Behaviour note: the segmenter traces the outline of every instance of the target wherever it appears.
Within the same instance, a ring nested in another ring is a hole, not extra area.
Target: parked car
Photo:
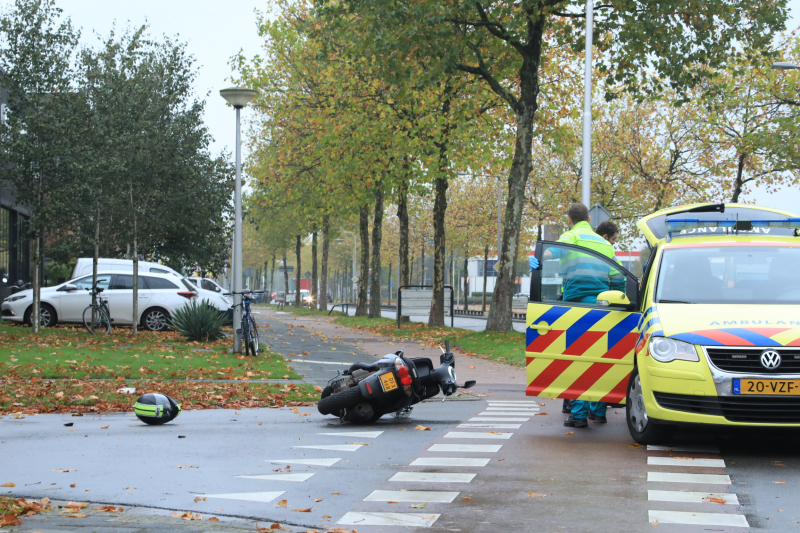
[[[200,301],[207,301],[221,312],[227,315],[230,323],[232,323],[233,317],[233,303],[230,297],[223,295],[226,291],[213,280],[209,278],[189,277],[184,280],[190,282],[192,290],[196,290]]]
[[[133,260],[106,258],[98,258],[98,272],[116,271],[131,272],[133,269]],[[170,267],[156,263],[144,261],[138,261],[139,273],[144,272],[160,274],[169,274],[182,279],[182,275]],[[73,271],[72,278],[75,279],[83,275],[92,274],[93,270],[93,258],[79,258]]]
[[[273,303],[279,303],[285,301],[285,295],[284,291],[276,291],[271,294],[271,298]]]
[[[161,331],[167,329],[167,321],[171,313],[199,296],[199,291],[185,278],[176,279],[173,274],[139,274],[138,309],[137,322],[144,328],[151,331]],[[92,275],[88,275],[51,287],[41,288],[41,325],[47,327],[60,323],[83,323],[83,311],[91,304]],[[106,271],[98,272],[98,286],[103,288],[102,297],[107,300],[111,317],[114,325],[132,324],[133,273]],[[5,298],[0,308],[0,314],[4,320],[31,324],[32,302],[32,290],[25,290]]]

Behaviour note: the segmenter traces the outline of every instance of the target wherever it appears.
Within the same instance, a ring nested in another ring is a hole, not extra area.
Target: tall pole
[[[240,116],[241,106],[236,106],[236,150],[235,211],[234,246],[233,269],[233,293],[238,293],[242,291],[242,210],[241,187],[241,151],[240,128]],[[234,334],[233,338],[234,342],[233,353],[241,353],[241,332],[240,327],[242,315],[242,294],[233,294],[234,312],[233,323]]]
[[[355,303],[356,301],[355,299],[357,294],[358,288],[358,283],[356,280],[356,265],[357,243],[357,234],[353,233],[354,240],[353,257],[353,274],[352,279],[353,287],[351,297],[352,302]]]
[[[583,126],[582,181],[582,203],[588,208],[590,208],[591,152],[592,117],[591,113],[592,103],[592,53],[593,31],[593,0],[587,0],[586,7],[586,37],[585,60],[584,101]]]
[[[497,183],[497,237],[498,263],[500,259],[501,247],[501,181],[498,176]]]

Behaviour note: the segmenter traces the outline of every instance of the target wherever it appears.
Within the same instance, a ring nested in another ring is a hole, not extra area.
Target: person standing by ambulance
[[[562,275],[564,281],[562,287],[564,301],[595,304],[600,293],[609,289],[624,288],[624,281],[619,272],[611,268],[605,269],[596,262],[582,261],[583,254],[566,250],[548,250],[544,254],[544,261],[557,256],[564,267]],[[616,261],[614,250],[610,242],[594,232],[589,223],[590,219],[587,207],[580,203],[574,203],[569,206],[567,215],[569,230],[559,238],[558,242],[584,247]],[[584,428],[588,427],[588,415],[590,411],[597,423],[606,423],[606,404],[602,402],[592,402],[580,400],[573,400],[570,415],[564,422],[566,427]],[[539,269],[540,261],[531,254],[529,261],[531,269]]]

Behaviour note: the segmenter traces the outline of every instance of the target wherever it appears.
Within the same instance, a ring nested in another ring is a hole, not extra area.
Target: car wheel
[[[167,329],[168,315],[164,309],[158,308],[151,308],[146,311],[142,317],[141,323],[143,327],[149,331],[163,331]]]
[[[55,309],[48,304],[41,304],[40,309],[40,327],[54,327],[57,323],[57,315]],[[32,305],[26,312],[24,322],[30,326],[32,326]]]
[[[649,418],[646,409],[641,383],[639,376],[638,367],[635,367],[630,377],[627,391],[626,408],[626,416],[628,428],[633,440],[640,444],[659,444],[668,443],[675,431],[675,426],[660,424]]]

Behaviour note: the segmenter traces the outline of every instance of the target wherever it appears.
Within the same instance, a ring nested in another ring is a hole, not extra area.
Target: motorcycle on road
[[[445,341],[445,348],[440,358],[440,367],[434,368],[429,358],[405,358],[403,351],[386,355],[375,363],[355,363],[341,374],[331,379],[324,390],[318,403],[318,409],[321,414],[338,416],[343,422],[370,423],[377,421],[380,417],[393,412],[399,417],[407,416],[414,404],[435,396],[441,391],[445,398],[455,393],[458,388],[471,388],[477,382],[468,380],[463,386],[456,383],[455,358],[449,347],[449,341]]]

